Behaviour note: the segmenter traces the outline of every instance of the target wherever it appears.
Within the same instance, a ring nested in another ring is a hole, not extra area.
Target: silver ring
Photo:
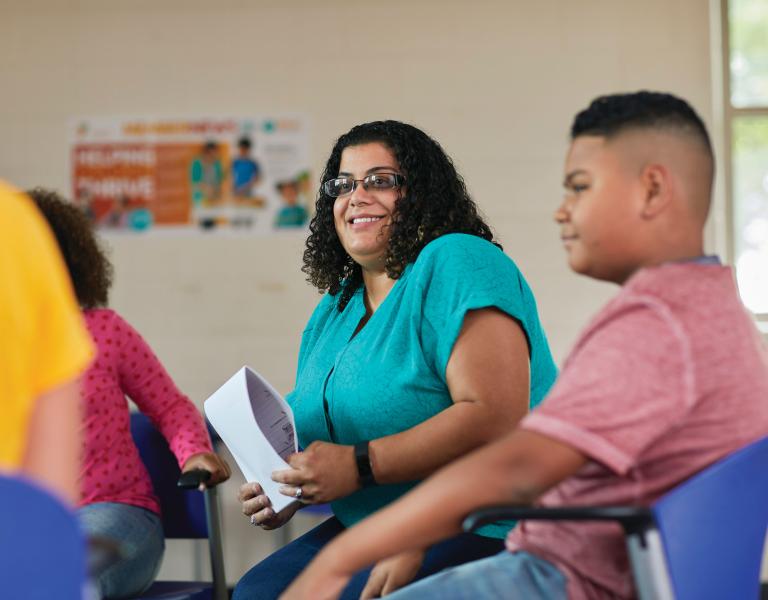
[[[296,488],[294,495],[296,499],[300,499],[302,497],[303,493],[302,487],[300,486]]]

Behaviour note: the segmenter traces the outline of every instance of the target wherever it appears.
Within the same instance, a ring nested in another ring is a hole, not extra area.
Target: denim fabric
[[[242,577],[234,591],[233,600],[275,600],[311,561],[326,543],[345,530],[344,526],[334,517],[327,520],[273,554],[255,566]],[[497,554],[504,546],[504,541],[472,534],[461,534],[431,547],[427,553],[421,569],[417,575],[417,579],[429,576],[445,568]],[[341,600],[358,600],[371,572],[369,567],[355,574],[341,596]]]
[[[106,569],[97,576],[96,583],[103,598],[121,598],[141,593],[151,585],[160,567],[164,551],[164,536],[160,517],[151,511],[126,504],[104,502],[87,505],[78,509],[78,517],[87,536],[96,535],[112,539],[120,545],[124,558]]]
[[[489,599],[528,600],[567,600],[566,578],[554,565],[527,552],[519,552],[513,553],[506,550],[494,556],[452,568],[417,582],[387,596],[387,600],[478,600]]]

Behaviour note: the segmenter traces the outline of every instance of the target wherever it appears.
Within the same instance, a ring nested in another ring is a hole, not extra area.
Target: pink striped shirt
[[[82,496],[80,505],[102,502],[117,502],[141,507],[159,513],[159,505],[153,491],[150,479],[131,437],[129,410],[126,395],[131,398],[141,411],[149,416],[167,440],[181,467],[194,454],[213,451],[202,417],[193,403],[180,392],[151,349],[136,330],[111,309],[93,309],[84,312],[87,327],[99,350],[96,359],[83,377],[83,393],[85,404],[83,468],[81,474]]]
[[[540,501],[542,506],[587,505],[649,505],[670,489],[715,461],[768,433],[768,352],[758,332],[739,300],[731,268],[714,265],[680,263],[645,269],[635,274],[583,332],[568,358],[559,379],[544,402],[521,423],[524,428],[564,442],[585,454],[591,460],[582,470],[545,494]],[[620,526],[593,522],[525,522],[521,523],[508,537],[508,549],[524,549],[553,562],[568,576],[568,596],[574,600],[602,598],[632,598],[635,594]]]

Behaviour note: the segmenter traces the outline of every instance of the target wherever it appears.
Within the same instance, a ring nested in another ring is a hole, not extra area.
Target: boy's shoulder
[[[678,313],[696,310],[709,303],[718,304],[732,302],[741,305],[734,281],[733,273],[730,267],[717,264],[690,263],[670,263],[641,269],[626,282],[619,293],[606,307],[617,311],[629,304],[641,304],[655,307],[666,306],[668,310]]]
[[[753,334],[755,328],[740,299],[731,267],[690,263],[671,263],[640,270],[627,281],[617,295],[606,304],[590,321],[582,331],[574,347],[574,353],[597,340],[611,340],[614,345],[621,343],[626,347],[646,344],[657,345],[662,339],[673,340],[675,345],[693,360],[692,354],[705,347],[716,353],[724,352],[727,346],[739,346],[739,339]]]
[[[655,304],[663,306],[678,318],[692,323],[716,317],[722,320],[732,320],[743,321],[746,313],[736,285],[733,269],[729,266],[689,262],[685,263],[671,263],[641,270],[627,282],[619,295],[626,302],[639,298],[648,299]]]

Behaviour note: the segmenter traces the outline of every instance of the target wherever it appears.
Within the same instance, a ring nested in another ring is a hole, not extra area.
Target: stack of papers
[[[281,485],[271,480],[271,472],[290,468],[286,461],[290,455],[298,450],[293,413],[282,397],[267,381],[251,368],[244,366],[205,401],[204,408],[206,416],[230,451],[247,481],[259,483],[270,500],[276,513],[297,501],[278,492]]]

